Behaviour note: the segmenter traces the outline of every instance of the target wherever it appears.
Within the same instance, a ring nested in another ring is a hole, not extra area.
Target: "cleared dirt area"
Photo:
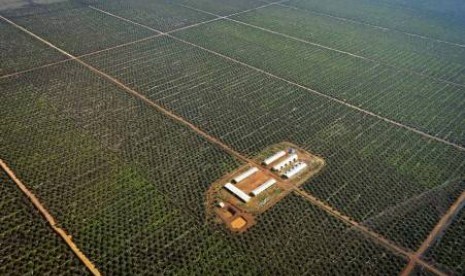
[[[277,203],[293,190],[292,189],[301,185],[307,180],[319,172],[325,166],[325,161],[321,158],[311,154],[288,142],[283,142],[267,148],[256,156],[253,160],[255,164],[263,164],[258,167],[252,164],[247,164],[221,178],[211,185],[210,189],[207,192],[207,199],[206,206],[208,219],[213,217],[215,222],[225,223],[232,231],[240,232],[244,231],[253,225],[255,221],[254,217],[266,211]],[[282,175],[285,171],[292,169],[294,164],[302,162],[307,165],[304,169],[289,179],[285,179]],[[277,164],[281,163],[294,154],[297,156],[297,160],[286,165],[282,170],[276,171],[271,168]],[[229,190],[224,187],[228,183],[232,184],[236,188],[243,192],[248,200],[244,200]],[[258,168],[256,172],[235,184],[233,179],[253,168]],[[286,152],[286,155],[280,157],[266,165],[261,162],[276,153],[282,151]],[[253,194],[258,188],[263,186],[268,180],[275,183],[258,193]]]
[[[247,223],[247,221],[242,217],[238,217],[231,222],[231,227],[234,229],[240,229],[244,227]]]

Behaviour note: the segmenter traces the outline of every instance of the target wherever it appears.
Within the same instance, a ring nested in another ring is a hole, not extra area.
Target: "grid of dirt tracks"
[[[91,0],[28,6],[0,11],[1,37],[13,42],[6,45],[0,70],[0,156],[73,238],[75,243],[103,274],[249,274],[373,275],[405,273],[411,260],[413,274],[463,274],[463,236],[463,209],[420,259],[412,257],[465,190],[465,112],[465,68],[464,51],[454,35],[440,37],[434,33],[411,34],[415,26],[387,26],[382,32],[377,25],[385,23],[383,17],[359,19],[354,14],[325,10],[311,1],[282,1],[273,4],[255,0],[96,1]],[[298,191],[314,196],[319,203],[291,194],[259,218],[256,226],[237,236],[205,219],[204,208],[205,193],[212,182],[246,162],[264,147],[287,140],[326,159],[327,167]],[[2,174],[2,219],[21,216],[34,217],[33,243],[11,246],[16,233],[24,227],[18,221],[3,225],[0,242],[9,245],[0,251],[0,272],[11,274],[17,266],[26,273],[88,273],[63,242],[54,236],[6,175]],[[358,42],[368,35],[375,37],[370,49]],[[307,31],[294,27],[296,18],[305,23]],[[40,265],[24,261],[40,257]]]

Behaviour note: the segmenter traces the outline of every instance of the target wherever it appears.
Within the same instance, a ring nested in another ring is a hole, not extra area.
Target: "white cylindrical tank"
[[[279,171],[282,170],[285,166],[293,162],[297,161],[298,157],[298,155],[296,154],[292,154],[284,160],[275,165],[272,169],[275,171]]]
[[[238,183],[243,180],[247,178],[252,175],[258,171],[258,168],[254,167],[245,172],[233,178],[232,182],[234,183]]]
[[[274,162],[280,158],[286,155],[286,152],[284,151],[280,151],[265,159],[262,163],[263,165],[267,166]]]
[[[267,181],[252,191],[251,194],[254,196],[256,196],[265,190],[272,186],[277,182],[274,178],[267,180]]]
[[[307,164],[303,162],[300,162],[297,164],[292,168],[283,173],[283,175],[282,176],[289,179],[290,178],[296,175],[301,172],[308,166]]]

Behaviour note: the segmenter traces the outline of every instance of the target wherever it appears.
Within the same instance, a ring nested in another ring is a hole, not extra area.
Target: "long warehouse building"
[[[278,182],[273,178],[268,180],[267,181],[252,191],[251,193],[253,196],[257,196],[258,195]]]
[[[234,183],[238,183],[249,177],[259,171],[258,168],[254,167],[245,172],[233,178],[232,182]]]
[[[292,154],[284,160],[272,167],[274,168],[271,168],[275,171],[281,171],[284,167],[293,162],[297,161],[298,157],[298,155],[296,154]]]
[[[223,187],[232,193],[237,197],[242,200],[242,201],[246,203],[249,201],[250,201],[251,197],[238,188],[234,185],[230,183],[228,183]]]
[[[292,168],[283,173],[283,175],[282,176],[289,179],[290,178],[298,174],[308,166],[307,164],[303,162],[299,162]]]
[[[280,151],[265,159],[262,163],[263,165],[267,166],[274,162],[280,158],[286,155],[286,152],[284,151]]]

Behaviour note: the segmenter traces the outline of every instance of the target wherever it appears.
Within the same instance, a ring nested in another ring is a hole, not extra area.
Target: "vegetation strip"
[[[209,52],[216,55],[224,58],[252,69],[267,75],[271,77],[285,82],[292,85],[300,88],[317,95],[328,99],[356,110],[367,115],[371,116],[384,121],[391,124],[408,130],[416,133],[426,138],[440,142],[446,144],[455,148],[462,151],[465,151],[465,147],[454,143],[449,141],[424,132],[415,128],[408,126],[393,120],[364,109],[333,97],[317,91],[305,86],[283,78],[271,73],[243,62],[237,60],[228,56],[221,54],[198,45],[172,35],[167,34],[167,36],[192,46]]]
[[[440,142],[446,144],[455,148],[462,151],[465,151],[465,147],[436,136],[427,133],[412,127],[403,124],[394,120],[387,118],[344,101],[312,89],[308,87],[286,79],[264,70],[240,61],[230,57],[217,52],[198,45],[167,33],[164,33],[159,30],[154,29],[150,27],[146,26],[156,32],[174,39],[197,48],[208,52],[221,57],[230,61],[237,63],[261,73],[271,77],[285,82],[292,85],[300,88],[317,95],[354,109],[365,114],[376,118],[384,121],[391,124],[408,130],[418,134],[426,138]],[[118,18],[120,17],[113,14],[99,9],[94,7],[90,7],[105,14]],[[254,9],[269,6],[265,5]],[[127,21],[132,22],[130,19],[124,19]],[[229,15],[224,17],[225,18],[233,15]],[[134,22],[134,24],[140,24],[135,22]]]
[[[453,220],[465,205],[465,191],[460,196],[455,202],[448,210],[439,221],[419,248],[414,254],[414,258],[412,258],[401,274],[406,276],[410,274],[415,267],[415,264],[419,262],[422,256],[435,242],[450,225]]]
[[[408,36],[417,37],[422,39],[435,41],[437,42],[455,46],[463,48],[465,48],[465,45],[453,42],[447,41],[426,36],[413,33],[390,28],[386,27],[384,27],[369,23],[355,20],[354,19],[346,18],[325,13],[313,11],[311,10],[298,7],[286,4],[281,3],[277,3],[277,6],[278,5],[289,8],[299,10],[303,10],[307,12],[316,14],[346,22],[354,23],[372,27],[377,29],[384,30],[388,30],[404,34]]]
[[[39,66],[11,73],[0,76],[0,79],[18,76],[32,71],[43,69],[50,67],[72,60],[71,58],[67,58],[65,59],[60,61],[54,62]]]
[[[86,67],[90,70],[102,76],[122,88],[130,94],[142,100],[147,104],[153,107],[165,115],[179,122],[188,127],[198,134],[240,160],[244,161],[250,165],[259,167],[265,174],[271,177],[274,177],[272,173],[262,167],[256,162],[244,156],[216,138],[205,132],[179,115],[177,115],[166,109],[134,90],[128,87],[127,86],[111,76],[95,68],[76,57],[57,47],[24,28],[9,20],[1,16],[0,18],[31,35],[44,43],[66,55],[72,58],[77,62]],[[355,220],[343,215],[338,211],[304,191],[294,187],[293,190],[300,195],[307,199],[312,203],[334,217],[347,223],[355,227],[368,236],[377,240],[383,246],[393,251],[415,260],[419,264],[439,275],[446,275],[422,260],[416,260],[416,258],[413,254],[400,248],[382,236],[358,224]],[[187,45],[192,43],[186,41]],[[173,37],[165,33],[164,34],[171,37]],[[261,70],[257,68],[256,70]],[[180,40],[174,37],[173,38]],[[211,51],[206,49],[204,50]]]
[[[115,49],[134,44],[155,38],[165,34],[160,31],[138,23],[125,19],[121,17],[117,17],[118,19],[126,21],[131,23],[136,24],[144,28],[152,31],[157,32],[157,34],[129,42],[121,44],[100,50],[92,52],[77,56],[77,58],[80,58],[104,52]],[[283,3],[289,0],[282,0],[284,1],[273,2],[254,8],[238,12],[225,16],[220,16],[216,18],[196,23],[175,29],[166,32],[166,34],[174,33],[180,31],[181,31],[219,20],[244,13],[270,6],[274,4]],[[50,67],[59,64],[72,60],[76,59],[76,57],[70,57],[60,61],[51,63],[16,72],[0,76],[0,79],[12,77],[20,75],[25,73]],[[116,16],[102,10],[92,6],[87,6],[92,9],[106,14],[112,16]],[[8,22],[4,17],[0,16],[4,20]]]
[[[158,37],[164,35],[160,33],[132,41],[107,48],[84,54],[78,56],[73,58],[69,57],[63,60],[39,66],[24,70],[7,74],[0,76],[0,79],[12,77],[20,75],[29,72],[46,68],[72,60],[96,54],[131,45],[138,43]],[[213,19],[204,21],[190,25],[178,28],[167,32],[168,33],[172,33],[183,30],[198,26],[204,24],[216,21],[222,18],[215,18]],[[103,11],[98,9],[94,7],[88,7],[98,11],[103,12]],[[151,31],[156,31],[155,29]]]
[[[69,57],[63,60],[56,62],[51,63],[36,67],[4,75],[0,76],[0,79],[18,76],[29,72],[46,68],[63,63],[73,60],[77,58],[85,57],[91,55],[100,53],[126,46],[141,42],[160,36],[162,34],[156,34],[158,35],[154,35],[130,42],[125,43],[104,49],[92,52],[75,57]]]
[[[224,19],[240,24],[267,32],[287,38],[296,41],[328,50],[347,55],[360,59],[379,64],[395,69],[430,79],[449,84],[454,86],[465,87],[465,85],[451,81],[446,80],[438,77],[430,76],[425,74],[386,63],[378,60],[355,54],[347,51],[341,50],[313,42],[290,35],[269,29],[252,24],[233,19],[228,16],[225,17],[206,11],[182,4],[176,4],[178,5],[196,11],[215,16],[219,19]],[[275,2],[274,4],[279,4],[279,2]]]
[[[5,171],[18,187],[29,199],[32,203],[46,220],[52,228],[66,243],[74,253],[90,271],[95,275],[101,275],[98,269],[94,265],[82,252],[72,240],[72,237],[66,233],[63,229],[58,226],[54,218],[41,203],[35,195],[19,180],[15,174],[1,158],[0,161],[0,167]]]
[[[220,16],[215,14],[210,14],[218,17],[216,18],[186,26],[182,27],[181,28],[165,32],[156,29],[151,27],[134,21],[129,19],[124,18],[93,6],[89,5],[88,7],[94,10],[116,18],[136,25],[155,32],[161,35],[168,35],[168,34],[187,29],[208,23],[220,20],[221,19],[226,19],[233,16],[264,8],[278,3],[284,2],[289,0],[281,0],[283,1],[271,2],[264,5],[249,9],[224,16]],[[187,8],[193,9],[187,6],[185,7]],[[180,4],[176,5],[184,6]],[[198,10],[202,13],[203,11]]]
[[[446,275],[445,273],[432,266],[432,265],[422,260],[413,252],[404,249],[396,245],[391,241],[376,233],[355,221],[335,210],[310,194],[305,191],[301,189],[296,187],[293,191],[298,195],[304,198],[313,204],[330,213],[337,218],[351,225],[361,232],[378,242],[385,247],[393,251],[401,254],[408,257],[410,260],[414,260],[414,264],[418,264],[433,272],[438,275]]]

